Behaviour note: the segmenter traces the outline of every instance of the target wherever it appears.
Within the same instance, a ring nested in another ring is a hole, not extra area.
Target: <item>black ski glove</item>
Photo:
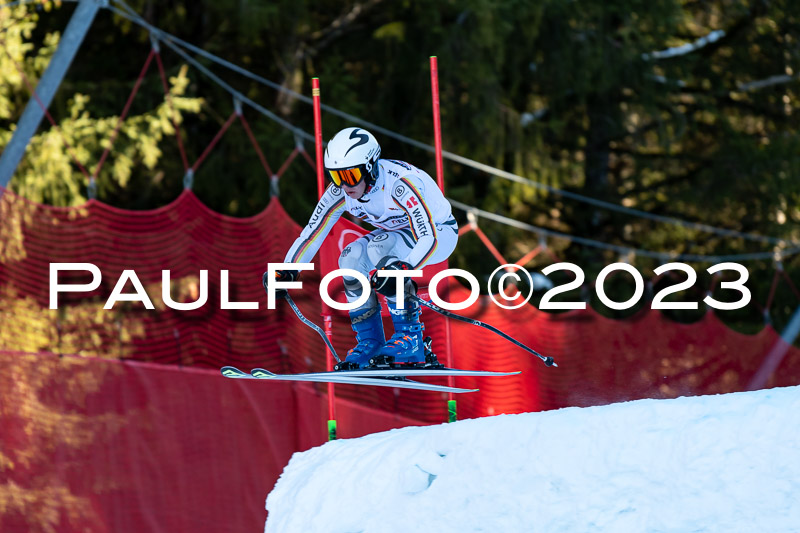
[[[403,261],[396,261],[374,272],[371,277],[370,282],[371,287],[377,292],[385,296],[395,296],[395,279],[391,277],[379,277],[378,274],[379,270],[413,270],[412,266],[408,263]]]
[[[276,270],[274,277],[274,281],[288,281],[286,282],[296,281],[299,277],[301,271],[291,270]],[[267,270],[262,277],[262,283],[266,292],[269,293],[268,287],[271,280],[269,278],[269,273]],[[281,298],[285,297],[287,293],[287,289],[276,289],[275,293],[277,298]]]

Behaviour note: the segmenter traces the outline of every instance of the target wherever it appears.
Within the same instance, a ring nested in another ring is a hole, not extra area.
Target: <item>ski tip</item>
[[[259,368],[254,368],[250,373],[253,377],[261,379],[270,378],[277,375],[265,369]]]
[[[462,388],[454,387],[442,392],[455,393],[468,393],[479,392],[480,388]]]
[[[231,366],[225,366],[220,369],[221,374],[225,377],[234,378],[247,376],[248,374],[235,367]]]

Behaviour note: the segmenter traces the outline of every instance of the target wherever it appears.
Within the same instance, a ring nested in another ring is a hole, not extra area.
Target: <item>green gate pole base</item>
[[[336,420],[328,420],[328,441],[332,441],[337,439],[337,424]]]
[[[457,411],[456,400],[448,400],[448,423],[457,421]]]

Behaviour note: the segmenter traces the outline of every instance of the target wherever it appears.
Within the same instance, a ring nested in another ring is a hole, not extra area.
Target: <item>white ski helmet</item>
[[[372,134],[362,128],[350,127],[340,131],[329,141],[324,154],[324,166],[329,179],[337,186],[347,185],[355,186],[362,181],[366,181],[367,189],[373,184],[378,174],[378,167],[377,163],[381,152],[380,146]]]

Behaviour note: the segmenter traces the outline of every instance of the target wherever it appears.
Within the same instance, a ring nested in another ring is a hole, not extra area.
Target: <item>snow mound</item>
[[[340,440],[294,455],[267,499],[266,533],[519,532],[772,532],[800,532],[800,386],[754,392],[663,400],[643,400],[590,408],[570,408],[547,412],[497,416],[435,426],[406,428],[349,440]]]

